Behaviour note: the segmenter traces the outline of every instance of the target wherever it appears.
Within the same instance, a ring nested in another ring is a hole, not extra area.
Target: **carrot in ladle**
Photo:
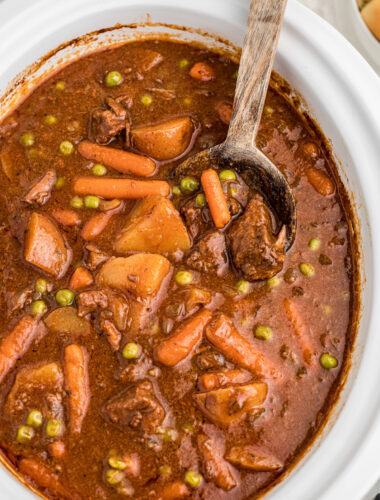
[[[223,228],[229,221],[231,217],[228,207],[225,195],[222,188],[218,175],[214,169],[209,169],[202,172],[201,181],[214,223],[217,228]]]

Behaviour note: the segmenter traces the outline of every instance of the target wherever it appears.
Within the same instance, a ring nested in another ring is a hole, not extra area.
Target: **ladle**
[[[183,162],[176,170],[176,175],[191,172],[200,172],[210,167],[234,169],[249,186],[263,195],[268,205],[274,212],[278,225],[278,231],[285,224],[287,237],[285,248],[289,249],[294,240],[296,228],[296,211],[294,198],[290,187],[284,176],[276,167],[257,147],[255,142],[270,78],[287,0],[252,0],[249,14],[245,39],[241,57],[235,93],[232,116],[226,140],[223,143],[201,152]]]

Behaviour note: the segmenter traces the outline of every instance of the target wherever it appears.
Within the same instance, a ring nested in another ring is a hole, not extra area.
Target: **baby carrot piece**
[[[311,339],[308,333],[307,328],[301,317],[299,312],[295,304],[290,301],[289,299],[285,299],[284,304],[286,313],[302,350],[303,356],[306,363],[311,364],[314,351]]]
[[[0,344],[0,383],[10,370],[16,363],[17,359],[21,358],[28,349],[33,341],[37,338],[40,330],[38,326],[38,319],[30,316],[25,316],[17,323],[8,335],[3,338]]]
[[[207,339],[231,361],[239,366],[246,369],[252,373],[260,375],[266,378],[279,378],[280,374],[274,365],[246,339],[236,330],[230,318],[222,314],[220,314],[207,325],[205,333]]]
[[[58,210],[53,210],[51,214],[54,219],[60,224],[64,226],[74,226],[79,225],[81,221],[79,216],[74,210],[64,209],[56,209]]]
[[[310,168],[306,170],[306,175],[310,183],[314,188],[317,192],[323,196],[330,196],[335,192],[335,188],[333,183],[329,177],[322,171],[315,168]]]
[[[85,349],[75,344],[71,344],[65,348],[64,356],[66,383],[66,388],[69,392],[70,396],[69,400],[70,418],[70,428],[73,433],[80,433],[83,421],[86,415],[90,399],[86,353]]]
[[[99,213],[91,217],[85,224],[81,232],[82,238],[87,241],[91,241],[101,234],[104,230],[112,218],[113,214],[109,212],[105,212],[103,213]]]
[[[195,64],[194,64],[190,70],[189,75],[193,78],[197,80],[204,81],[209,81],[214,79],[215,77],[215,73],[212,67],[206,63],[204,62],[199,62]]]
[[[93,278],[90,272],[86,269],[82,267],[78,267],[74,272],[71,277],[69,284],[69,289],[74,290],[80,290],[92,284],[93,280]]]
[[[154,161],[147,157],[119,149],[99,145],[85,140],[80,143],[78,147],[79,153],[86,158],[105,165],[123,173],[132,174],[145,177],[152,175],[155,170],[155,165]]]
[[[218,175],[215,170],[211,169],[202,172],[201,181],[212,217],[214,223],[217,228],[223,228],[229,221],[231,217]]]
[[[50,452],[53,457],[57,459],[58,459],[62,458],[65,454],[65,445],[63,441],[53,441],[49,446]]]
[[[202,337],[203,329],[211,318],[212,314],[209,310],[203,310],[194,316],[183,325],[180,326],[173,335],[159,344],[156,350],[156,357],[161,363],[167,366],[174,366],[187,357],[192,350]]]
[[[198,386],[201,391],[208,391],[216,389],[227,386],[233,384],[242,384],[247,382],[251,379],[251,375],[243,371],[239,370],[228,370],[230,371],[218,372],[211,372],[205,373],[199,376],[198,381]]]
[[[173,482],[167,483],[157,495],[152,500],[180,500],[190,496],[191,492],[184,482],[178,480]]]
[[[166,181],[154,180],[138,180],[119,178],[107,178],[81,177],[75,180],[73,188],[75,193],[83,195],[90,194],[102,197],[108,199],[136,199],[143,198],[150,195],[159,195],[167,197],[170,192],[170,186]]]
[[[43,464],[32,458],[22,458],[18,463],[20,472],[34,481],[42,488],[46,488],[56,493],[60,498],[69,500],[77,500],[80,498],[78,494],[70,490],[70,492],[65,489],[62,485],[59,476],[53,472]]]

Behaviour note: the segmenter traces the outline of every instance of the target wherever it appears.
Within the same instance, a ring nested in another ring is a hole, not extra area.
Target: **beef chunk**
[[[165,416],[165,412],[155,395],[151,382],[147,381],[143,381],[129,387],[105,404],[104,411],[105,416],[114,424],[123,427],[128,426],[134,428],[138,428],[147,433],[155,431],[158,426],[162,424]]]
[[[201,454],[203,470],[207,480],[214,482],[218,487],[228,491],[234,488],[238,484],[232,473],[231,467],[229,465],[223,458],[224,450],[223,433],[222,433],[212,426],[206,424],[204,427],[208,430],[208,434],[199,434],[197,438],[198,448]]]
[[[43,177],[35,182],[30,189],[23,199],[26,203],[31,204],[35,202],[40,205],[44,205],[50,197],[52,188],[54,187],[56,180],[56,174],[54,170],[50,170],[45,173]]]
[[[101,311],[101,318],[102,322],[107,319],[112,320],[116,328],[120,330],[126,329],[129,306],[128,301],[121,295],[106,289],[102,289],[100,290],[95,290],[82,292],[76,297],[78,308],[78,317],[84,317],[89,313],[97,311],[99,308]]]
[[[115,99],[110,97],[106,98],[106,103],[109,108],[98,108],[93,111],[91,117],[91,132],[96,142],[100,144],[106,144],[114,137],[126,128],[128,117],[128,109],[132,104],[132,99],[128,96],[120,96]]]
[[[201,272],[214,273],[218,276],[222,276],[228,271],[228,261],[226,253],[226,249],[225,238],[223,234],[217,231],[214,231],[201,238],[192,250],[186,259],[187,265],[192,268]]]
[[[270,214],[261,197],[256,195],[248,204],[244,214],[233,223],[230,228],[228,233],[232,258],[237,269],[243,274],[246,279],[251,281],[269,278],[281,271],[285,257],[284,243],[285,241],[285,227],[283,227],[277,237],[273,236]]]
[[[207,208],[201,208],[197,207],[195,203],[195,199],[191,199],[182,206],[180,212],[184,219],[188,230],[192,238],[195,238],[206,231],[211,226],[210,221],[211,221],[209,211]]]

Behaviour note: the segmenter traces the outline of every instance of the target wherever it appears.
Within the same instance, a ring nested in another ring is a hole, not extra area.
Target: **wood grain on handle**
[[[248,19],[246,35],[241,58],[238,78],[236,88],[233,113],[229,128],[226,144],[252,149],[254,145],[272,69],[287,0],[252,0]]]

